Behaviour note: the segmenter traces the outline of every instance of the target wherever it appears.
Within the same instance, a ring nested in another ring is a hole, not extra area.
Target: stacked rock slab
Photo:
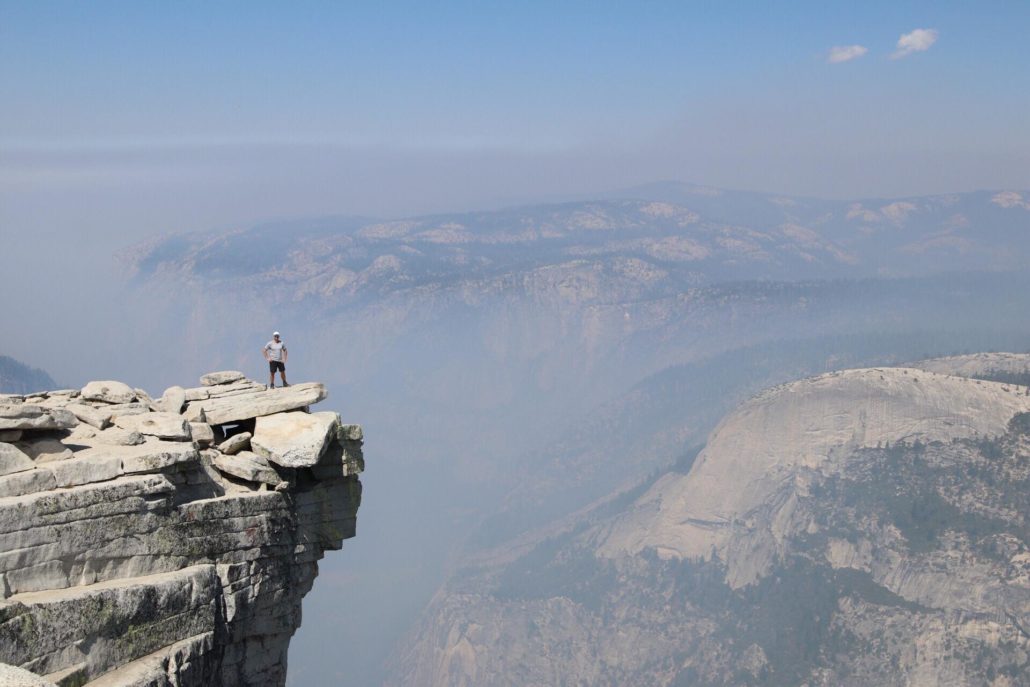
[[[354,535],[363,461],[361,427],[342,424],[336,413],[309,413],[307,407],[326,398],[325,386],[309,383],[272,391],[234,371],[206,374],[196,389],[170,388],[156,401],[144,392],[114,381],[91,382],[84,389],[0,397],[0,684],[115,687],[144,686],[285,685],[287,646],[301,619],[301,601],[314,582],[320,557]]]

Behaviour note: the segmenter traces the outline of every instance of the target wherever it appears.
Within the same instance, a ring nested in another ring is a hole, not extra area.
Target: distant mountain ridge
[[[8,356],[0,355],[0,393],[23,394],[53,389],[58,386],[51,377],[43,370],[26,365]]]
[[[1030,212],[1001,191],[858,203],[789,198],[666,184],[631,192],[652,198],[598,200],[383,221],[354,218],[302,220],[228,232],[183,234],[137,246],[124,255],[137,274],[134,291],[148,293],[147,311],[164,302],[153,329],[183,323],[172,332],[192,342],[184,350],[250,350],[254,343],[235,339],[258,322],[261,330],[288,329],[309,338],[307,358],[322,369],[341,369],[345,381],[374,391],[399,387],[412,403],[453,409],[449,419],[465,416],[473,429],[484,427],[483,412],[495,413],[491,420],[536,422],[554,412],[582,411],[658,371],[736,348],[774,340],[904,328],[932,330],[957,319],[976,331],[1020,323],[1025,308],[1030,254]],[[763,219],[748,226],[707,218],[756,213]],[[441,381],[463,380],[463,394],[440,399]],[[941,229],[958,212],[973,221]],[[217,363],[229,367],[243,364],[232,357]],[[213,363],[204,360],[183,362],[200,368]],[[910,248],[930,242],[926,252]],[[409,361],[398,368],[396,355]]]
[[[670,292],[691,285],[754,278],[766,279],[920,275],[958,270],[1018,269],[1030,258],[1030,192],[989,191],[887,200],[831,201],[712,189],[669,183],[641,187],[600,200],[530,206],[487,212],[458,213],[379,221],[346,217],[268,224],[237,232],[181,234],[159,239],[126,251],[125,258],[136,272],[144,276],[164,271],[185,271],[197,279],[272,278],[292,285],[295,298],[316,295],[344,298],[471,280],[505,281],[506,275],[529,274],[546,279],[545,268],[596,265],[633,280],[647,293]]]

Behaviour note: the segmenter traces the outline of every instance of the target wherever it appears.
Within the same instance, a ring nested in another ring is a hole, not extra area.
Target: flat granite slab
[[[204,399],[190,402],[185,413],[186,419],[191,422],[205,421],[211,424],[225,424],[274,414],[304,408],[324,400],[328,396],[325,386],[320,383],[302,383],[283,388],[265,390],[225,397]]]

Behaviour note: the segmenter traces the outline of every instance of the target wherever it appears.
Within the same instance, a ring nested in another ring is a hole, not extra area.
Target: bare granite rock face
[[[1030,353],[987,352],[929,359],[917,362],[912,367],[938,373],[980,379],[1015,383],[1025,385],[1030,381]]]
[[[696,456],[564,520],[479,553],[450,579],[393,658],[389,685],[689,685],[693,687],[941,687],[1025,687],[1030,681],[1030,387],[1012,381],[1026,363],[1015,356],[992,354],[925,361],[917,367],[846,370],[785,384],[756,395],[725,417]]]
[[[902,442],[949,442],[955,439],[1001,435],[1014,414],[1030,411],[1030,397],[1016,387],[907,368],[879,368],[836,372],[770,389],[743,404],[714,430],[689,475],[671,474],[657,482],[640,500],[634,510],[615,525],[600,549],[602,556],[653,549],[660,557],[686,559],[718,557],[726,562],[731,587],[751,584],[766,575],[786,534],[795,491],[804,492],[808,471],[826,471],[840,453]],[[768,530],[748,523],[763,506],[784,499]]]
[[[157,402],[143,391],[112,381],[90,383],[84,389],[2,398],[0,421],[10,443],[0,444],[0,685],[41,685],[102,687],[284,685],[289,641],[301,621],[301,600],[314,583],[319,558],[355,534],[363,458],[360,426],[342,425],[336,413],[316,413],[306,422],[307,406],[327,397],[322,384],[306,384],[272,392],[234,372],[205,374],[198,389],[172,388]],[[259,416],[276,428],[274,453],[268,458],[245,450]],[[311,440],[312,426],[324,428],[322,442]],[[290,437],[291,425],[307,430]]]

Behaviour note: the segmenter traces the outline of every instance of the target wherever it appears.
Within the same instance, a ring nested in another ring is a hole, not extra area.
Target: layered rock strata
[[[321,555],[354,535],[363,466],[361,427],[342,424],[337,413],[308,413],[308,406],[327,397],[321,383],[271,390],[232,371],[207,374],[196,389],[170,388],[157,401],[143,391],[115,381],[91,382],[82,389],[0,396],[0,683],[109,686],[284,685],[289,641],[300,622],[302,597],[311,589]]]

